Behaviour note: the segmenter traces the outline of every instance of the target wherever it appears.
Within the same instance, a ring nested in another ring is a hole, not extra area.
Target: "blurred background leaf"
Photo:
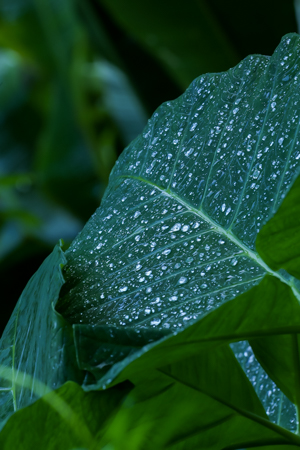
[[[1,0],[0,5],[0,256],[1,302],[0,327],[2,331],[26,283],[59,239],[63,238],[67,247],[100,203],[112,167],[123,148],[141,132],[148,118],[162,102],[176,98],[183,92],[194,78],[204,73],[227,70],[251,53],[272,54],[284,34],[297,31],[296,15],[293,1],[254,0],[245,4],[234,0],[227,2],[219,0],[189,0],[185,2],[150,0],[67,0]]]

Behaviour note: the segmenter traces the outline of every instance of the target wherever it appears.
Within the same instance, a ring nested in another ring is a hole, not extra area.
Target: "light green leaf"
[[[17,412],[8,420],[0,434],[0,445],[2,450],[9,450],[13,448],[20,450],[30,450],[34,448],[41,448],[45,450],[68,450],[78,446],[85,446],[91,450],[100,449],[95,439],[96,434],[101,435],[101,430],[113,412],[117,409],[123,398],[131,388],[125,386],[104,391],[85,393],[80,386],[72,382],[67,382],[58,389],[45,395],[33,404]]]
[[[23,292],[3,333],[0,343],[0,365],[10,369],[10,380],[0,368],[0,421],[1,425],[16,411],[34,402],[42,393],[37,394],[35,387],[36,381],[44,383],[46,393],[48,388],[55,389],[68,380],[81,381],[82,377],[80,372],[74,363],[74,346],[71,327],[60,314],[54,310],[61,286],[64,282],[61,270],[66,261],[60,246],[56,246],[53,251],[30,280]],[[19,372],[32,377],[31,385],[29,386],[20,380]]]
[[[125,402],[110,425],[103,439],[113,444],[116,449],[177,449],[210,449],[239,448],[264,445],[300,444],[299,437],[271,423],[268,419],[252,387],[228,346],[222,346],[195,358],[188,358],[163,368],[158,372],[148,371],[138,385],[132,392],[131,401]]]

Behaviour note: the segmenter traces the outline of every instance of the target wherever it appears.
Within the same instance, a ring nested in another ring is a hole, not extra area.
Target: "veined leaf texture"
[[[109,186],[101,205],[67,251],[66,283],[63,289],[59,309],[73,323],[154,328],[177,330],[259,283],[266,273],[275,274],[261,259],[255,248],[255,239],[260,229],[276,212],[300,170],[299,111],[299,38],[294,34],[284,38],[272,57],[250,56],[228,72],[204,75],[196,79],[181,97],[158,108],[142,134],[124,151],[111,174]],[[283,274],[276,273],[284,282],[291,283]]]
[[[289,255],[289,241],[284,247],[287,268],[292,268],[290,273],[274,265],[270,268],[257,251],[255,241],[260,230],[276,213],[300,172],[299,104],[300,98],[300,37],[292,34],[284,37],[272,57],[256,55],[247,58],[235,67],[224,73],[203,75],[196,79],[182,96],[159,107],[150,120],[143,133],[126,148],[112,171],[109,184],[101,205],[66,252],[66,263],[61,281],[35,317],[29,309],[22,319],[29,324],[49,314],[51,302],[56,300],[61,287],[57,310],[73,327],[77,360],[80,369],[92,372],[95,378],[85,378],[84,387],[88,389],[109,385],[121,371],[143,355],[151,360],[156,345],[166,345],[199,323],[198,342],[201,334],[201,322],[212,313],[221,322],[219,308],[243,297],[245,304],[251,306],[251,296],[244,296],[252,287],[263,302],[262,285],[268,293],[270,305],[273,297],[269,293],[282,281],[293,311],[298,312],[296,298],[300,300],[300,285],[293,261],[295,250]],[[250,352],[246,340],[242,347],[233,347],[239,360],[266,409],[269,396],[276,407],[270,416],[273,422],[282,423],[280,414],[288,411],[286,427],[295,430],[295,407],[283,394],[292,397],[287,388],[288,376],[279,379],[281,393],[252,356],[253,366],[249,367]],[[30,347],[29,341],[19,342],[12,330],[19,327],[16,310],[1,341],[2,349],[7,352],[18,344],[18,357],[9,361],[14,371]],[[224,334],[224,344],[238,340],[238,331],[245,309],[236,314],[240,321],[233,321]],[[55,344],[58,351],[68,350],[70,368],[76,359],[70,352],[73,342],[60,339]],[[254,323],[239,335],[241,340],[260,337]],[[265,335],[274,335],[281,318],[279,313],[264,330]],[[300,324],[291,322],[281,329],[286,333],[300,333]],[[35,297],[36,288],[32,283],[27,286],[28,302]],[[36,283],[43,292],[48,289],[40,283],[45,279],[43,273],[37,273]],[[272,341],[263,341],[257,352],[262,356]],[[299,365],[299,355],[296,351],[286,364]],[[61,323],[56,331],[50,325],[49,336],[57,336],[65,325]],[[260,363],[271,373],[269,362],[261,356]],[[47,345],[35,358],[47,358]],[[34,377],[38,366],[34,365],[27,370]],[[68,369],[67,376],[81,377]],[[276,344],[283,349],[287,342],[281,341]],[[38,342],[38,331],[31,342]],[[58,267],[59,261],[55,260],[51,267]],[[5,353],[0,362],[8,361]],[[250,379],[252,367],[256,375]],[[217,331],[210,339],[217,339]],[[201,338],[209,335],[207,329]],[[272,253],[272,240],[268,252]],[[61,376],[58,385],[65,379]]]

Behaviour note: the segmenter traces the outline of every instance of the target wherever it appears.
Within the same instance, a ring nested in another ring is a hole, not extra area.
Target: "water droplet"
[[[119,292],[126,292],[128,289],[128,287],[126,286],[119,288]]]
[[[137,241],[137,243],[140,239],[140,235],[136,235],[138,236],[135,236],[135,241]]]
[[[155,326],[160,324],[161,322],[161,320],[157,318],[158,319],[153,319],[150,323],[150,325]]]
[[[183,284],[187,283],[188,279],[185,277],[180,277],[179,281],[178,282],[179,284]]]
[[[171,253],[171,249],[167,249],[162,252],[163,255],[167,255]]]
[[[186,157],[190,156],[193,152],[194,150],[195,149],[191,148],[185,152],[184,153]]]
[[[141,212],[140,211],[136,211],[134,215],[134,218],[136,218],[140,216],[141,214]]]
[[[180,223],[176,223],[171,229],[170,231],[174,232],[179,230],[181,229],[181,225]]]
[[[170,297],[169,300],[172,301],[176,301],[178,298],[178,296],[174,295]]]

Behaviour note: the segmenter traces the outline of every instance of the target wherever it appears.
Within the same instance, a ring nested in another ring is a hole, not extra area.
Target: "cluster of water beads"
[[[298,424],[297,419],[296,407],[280,390],[267,374],[256,359],[251,347],[247,341],[242,341],[231,344],[231,347],[234,352],[236,357],[251,383],[255,391],[262,403],[270,420],[275,423],[294,432],[296,432]]]
[[[223,299],[232,298],[259,281],[265,272],[253,260],[249,265],[249,260],[242,249],[221,234],[211,225],[196,214],[174,200],[161,195],[152,195],[145,204],[148,208],[137,215],[137,208],[131,208],[124,214],[130,221],[137,221],[138,232],[132,232],[132,228],[128,230],[126,239],[122,237],[111,242],[111,248],[105,251],[106,243],[102,241],[103,246],[92,251],[95,256],[93,271],[86,270],[86,276],[68,293],[73,300],[73,305],[80,302],[84,311],[84,318],[79,319],[80,323],[99,324],[107,323],[107,317],[111,317],[108,323],[118,325],[159,326],[176,328],[190,320],[195,320],[202,314],[210,310],[214,298],[217,305]],[[119,219],[115,211],[120,211],[115,204],[114,210],[105,216],[105,226],[114,229]],[[155,205],[156,211],[155,216],[149,215],[148,210],[153,210]],[[131,187],[140,182],[135,180],[130,180]],[[153,300],[159,297],[161,301],[153,306]],[[76,316],[76,309],[72,309],[71,316]],[[130,184],[125,180],[124,185]],[[147,225],[143,224],[147,218]]]
[[[254,250],[254,241],[259,230],[278,207],[300,167],[300,146],[297,132],[299,121],[297,110],[300,95],[297,63],[293,52],[281,58],[280,51],[276,57],[279,68],[276,74],[269,59],[257,56],[250,57],[226,74],[204,76],[196,80],[181,99],[164,104],[153,116],[144,133],[127,148],[114,169],[108,190],[102,204],[68,252],[67,285],[70,291],[65,296],[70,321],[97,325],[102,324],[131,327],[176,329],[184,326],[257,284],[266,272],[244,249]],[[267,389],[265,399],[276,397],[277,393],[265,378],[260,385]],[[270,418],[274,415],[278,406],[274,402],[267,408]],[[257,363],[249,355],[249,367]],[[285,52],[290,44],[287,39],[284,46]]]

